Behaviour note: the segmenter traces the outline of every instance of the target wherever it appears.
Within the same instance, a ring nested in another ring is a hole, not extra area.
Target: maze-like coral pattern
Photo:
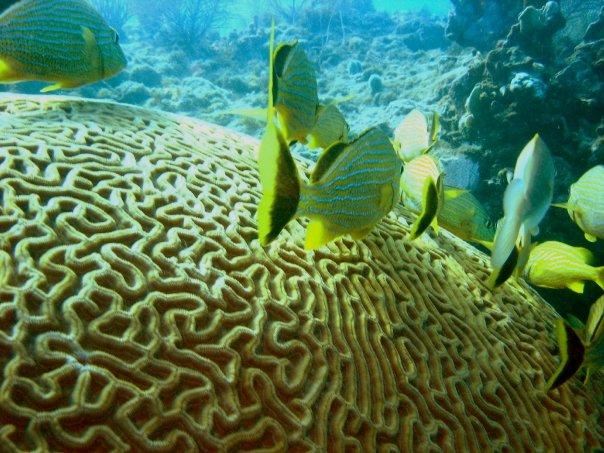
[[[407,240],[409,218],[402,210],[392,213],[361,243],[345,238],[310,254],[303,250],[304,222],[292,222],[269,249],[259,247],[254,219],[259,193],[253,150],[257,141],[206,123],[115,104],[56,97],[4,97],[0,98],[0,370],[0,446],[7,450],[98,451],[240,451],[263,447],[267,451],[412,451],[507,451],[536,450],[580,451],[604,444],[603,414],[595,394],[596,384],[582,388],[577,379],[546,396],[542,389],[557,360],[550,332],[555,312],[523,284],[512,282],[493,294],[484,287],[487,271],[485,256],[447,233],[413,242]]]

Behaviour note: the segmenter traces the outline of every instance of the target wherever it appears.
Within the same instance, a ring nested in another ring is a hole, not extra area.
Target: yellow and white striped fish
[[[316,249],[345,234],[349,234],[355,239],[362,239],[391,210],[399,196],[399,177],[402,163],[394,150],[388,137],[377,128],[368,129],[349,143],[336,143],[325,150],[315,165],[309,183],[302,182],[286,141],[273,122],[269,122],[261,143],[259,154],[259,166],[262,195],[257,214],[259,240],[262,246],[274,240],[286,224],[295,217],[306,217],[310,219],[306,233],[305,249]]]
[[[424,154],[413,159],[405,164],[400,180],[401,196],[404,205],[414,211],[420,213],[418,218],[412,226],[410,235],[411,239],[419,237],[431,224],[436,232],[438,232],[438,223],[437,218],[444,201],[443,175],[441,171],[439,162],[434,157]]]
[[[280,44],[272,55],[270,65],[272,69],[269,89],[272,95],[273,106],[277,112],[280,128],[285,138],[288,143],[297,142],[306,143],[307,136],[315,124],[318,103],[317,84],[315,72],[303,49],[297,42]]]
[[[487,284],[491,288],[497,287],[507,280],[513,273],[520,274],[524,267],[528,258],[532,236],[538,234],[538,225],[549,208],[553,194],[554,172],[554,164],[547,146],[537,133],[523,149],[517,159],[513,177],[505,191],[503,203],[504,215],[498,224],[494,240],[491,256],[491,262],[492,272]]]
[[[488,213],[477,198],[472,193],[467,190],[450,187],[445,187],[444,192],[444,203],[438,214],[437,218],[439,224],[459,237],[470,242],[476,242],[481,244],[488,248],[492,247],[492,243],[495,232],[495,224],[490,217]]]
[[[437,113],[433,113],[432,125],[429,133],[428,128],[427,120],[424,114],[418,110],[414,109],[406,115],[395,129],[393,143],[399,155],[403,161],[407,162],[429,151],[436,141],[439,133],[439,117]]]
[[[525,274],[529,282],[537,286],[549,288],[567,288],[578,293],[583,293],[586,280],[592,280],[604,289],[604,267],[595,267],[589,264],[593,262],[593,254],[585,248],[571,246],[561,242],[553,241],[548,241],[537,245],[531,250],[525,270]]]
[[[22,0],[4,11],[0,17],[0,83],[14,83],[22,81],[46,81],[54,84],[43,88],[43,92],[66,88],[72,88],[95,82],[112,76],[120,72],[126,66],[126,60],[118,41],[118,35],[86,0]]]
[[[599,165],[590,169],[577,180],[570,188],[570,194],[567,203],[553,205],[559,207],[566,208],[570,216],[584,233],[587,240],[594,243],[598,239],[604,239],[604,165]]]
[[[335,104],[329,104],[327,105],[318,105],[316,115],[316,121],[308,137],[308,146],[311,148],[321,148],[325,149],[336,142],[346,142],[348,139],[349,127],[344,117]]]

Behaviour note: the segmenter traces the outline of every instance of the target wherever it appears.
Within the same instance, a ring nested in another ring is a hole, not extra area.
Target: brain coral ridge
[[[543,386],[557,364],[551,329],[556,313],[523,283],[514,281],[492,294],[484,287],[489,270],[484,255],[447,233],[409,243],[407,212],[395,210],[363,241],[339,240],[311,254],[303,250],[304,221],[293,221],[274,244],[263,250],[256,239],[255,211],[259,198],[254,139],[199,121],[123,105],[72,98],[8,96],[0,97],[0,370],[0,446],[6,451],[241,451],[261,448],[265,451],[494,451],[548,450],[579,451],[604,446],[604,424],[596,380],[583,388],[577,379],[545,396]]]

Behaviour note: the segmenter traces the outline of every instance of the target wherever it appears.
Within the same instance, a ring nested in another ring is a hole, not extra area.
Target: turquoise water
[[[166,451],[241,451],[264,447],[279,451],[309,451],[331,449],[442,450],[499,450],[588,451],[604,444],[597,384],[581,387],[585,367],[560,389],[546,395],[543,388],[560,360],[554,327],[556,317],[566,319],[574,359],[583,344],[588,359],[601,364],[602,337],[590,344],[583,327],[603,293],[604,177],[578,189],[582,176],[604,165],[604,9],[601,1],[538,1],[237,0],[91,0],[100,21],[73,11],[81,0],[27,0],[40,7],[21,20],[6,12],[0,18],[0,77],[13,78],[0,85],[0,321],[0,441],[20,439],[16,451],[129,451],[146,451],[145,447]],[[22,97],[59,83],[58,94],[146,108],[117,107],[115,124],[111,106],[73,103],[38,111]],[[283,138],[260,156],[279,148],[281,160],[255,162],[233,145],[241,140],[245,149],[272,135]],[[535,263],[531,244],[555,241],[574,247],[576,260],[560,255]],[[319,172],[310,184],[299,166],[282,164],[290,154]],[[282,46],[269,75],[269,38],[274,20],[276,47]],[[181,116],[226,127],[235,134],[211,132]],[[571,190],[582,195],[570,212],[551,205],[568,202]],[[267,119],[269,77],[277,113]],[[77,204],[70,183],[88,194]],[[158,121],[153,112],[182,115]],[[120,429],[94,431],[107,421]],[[516,270],[498,289],[499,276]],[[101,388],[112,402],[101,406]],[[408,231],[426,227],[414,240]],[[0,11],[16,2],[0,0]]]

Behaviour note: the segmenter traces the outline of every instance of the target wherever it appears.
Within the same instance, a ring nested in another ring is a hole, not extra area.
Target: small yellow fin
[[[57,82],[57,83],[50,85],[49,85],[45,87],[40,90],[41,93],[45,93],[61,89],[65,88],[63,82]]]
[[[552,203],[551,206],[554,207],[563,209],[567,209],[568,207],[567,203]]]
[[[240,116],[251,119],[261,122],[266,122],[267,120],[268,113],[266,108],[236,108],[223,111],[217,112],[217,115],[229,115]]]
[[[584,292],[584,288],[585,284],[583,281],[573,281],[575,282],[571,282],[566,285],[568,289],[577,293],[581,294]]]
[[[12,66],[5,60],[0,58],[0,82],[12,82],[18,79],[16,72]]]
[[[358,230],[352,231],[349,233],[352,238],[356,240],[360,240],[364,238],[372,231],[373,227],[374,226]]]
[[[597,240],[596,236],[593,235],[589,233],[585,233],[584,235],[586,240],[590,242],[595,243]]]
[[[85,44],[85,54],[86,58],[90,64],[90,68],[91,72],[94,76],[102,76],[102,61],[101,56],[100,49],[95,36],[92,30],[88,27],[82,26],[82,36],[84,40]]]
[[[383,185],[380,189],[380,208],[382,212],[388,212],[392,209],[393,205],[394,192],[393,189],[392,184],[388,183]]]
[[[306,231],[305,250],[315,250],[325,245],[340,236],[340,234],[329,230],[320,219],[311,219],[308,225]]]

